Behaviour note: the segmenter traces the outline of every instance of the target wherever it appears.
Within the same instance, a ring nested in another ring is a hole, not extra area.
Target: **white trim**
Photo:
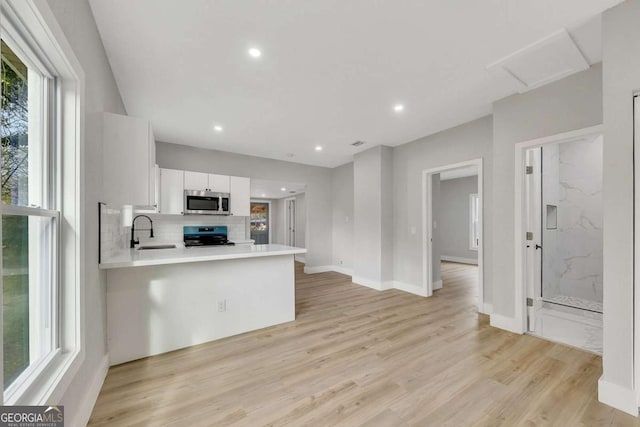
[[[555,143],[569,142],[603,134],[605,128],[601,125],[522,142],[515,144],[515,193],[514,202],[515,206],[514,213],[515,275],[515,295],[514,299],[515,317],[518,323],[516,330],[520,333],[524,333],[527,329],[526,290],[525,270],[524,266],[525,258],[524,248],[526,244],[525,235],[526,221],[524,221],[526,191],[524,187],[525,183],[525,152],[529,149]]]
[[[640,406],[640,228],[640,173],[636,172],[640,166],[640,92],[634,95],[633,109],[634,119],[634,136],[633,149],[634,155],[633,162],[634,184],[634,245],[633,289],[634,299],[634,358],[633,362],[634,382],[634,387],[636,391],[636,406]]]
[[[352,281],[353,283],[381,291],[391,289],[393,288],[393,281],[382,281],[384,282],[369,279],[362,277],[356,276],[352,276]]]
[[[474,251],[478,251],[478,247],[476,241],[473,231],[474,230],[473,223],[474,201],[475,199],[479,197],[478,193],[469,194],[469,231],[468,229],[469,236],[469,250]],[[479,224],[480,226],[480,221]]]
[[[432,287],[433,285],[433,290],[437,290],[442,289],[443,285],[443,281],[442,280],[438,280],[438,281],[433,282]]]
[[[300,262],[304,264],[306,264],[306,256],[302,254],[296,254],[294,258],[295,258],[295,261]]]
[[[420,296],[427,297],[423,287],[419,285],[401,282],[399,281],[393,281],[393,288],[402,291]]]
[[[493,308],[491,303],[486,303],[486,301],[483,305],[481,313],[484,314],[489,315],[493,312]]]
[[[466,264],[474,265],[478,265],[478,261],[477,259],[469,258],[458,257],[452,256],[442,255],[441,258],[442,261],[446,261],[450,262]]]
[[[56,206],[63,206],[60,231],[60,250],[61,255],[59,276],[62,289],[59,300],[60,318],[59,356],[52,362],[55,367],[17,399],[11,404],[41,404],[60,401],[64,392],[80,368],[85,356],[84,339],[84,279],[85,275],[84,226],[84,106],[85,76],[81,66],[46,1],[24,0],[20,1],[2,2],[3,26],[8,22],[7,13],[11,16],[13,26],[21,31],[32,47],[43,53],[48,66],[56,76],[57,117],[58,121],[55,131],[57,162],[64,165],[59,175],[61,189],[57,197]]]
[[[326,272],[334,271],[334,266],[328,265],[324,266],[305,266],[304,269],[304,273],[307,274],[314,274]]]
[[[422,172],[422,247],[423,278],[422,283],[423,291],[426,296],[430,296],[433,294],[434,286],[431,268],[432,250],[431,242],[433,234],[432,223],[432,186],[431,175],[449,170],[472,166],[476,166],[478,173],[478,196],[480,200],[479,224],[480,224],[479,234],[480,242],[478,249],[478,261],[477,307],[478,311],[482,311],[484,300],[484,218],[484,195],[483,158],[479,158],[471,160],[424,170]]]
[[[295,246],[297,238],[297,201],[296,197],[287,197],[283,199],[283,203],[284,235],[284,244],[290,246]],[[294,227],[294,241],[292,244],[289,240],[290,234],[288,231],[288,214],[287,212],[288,208],[287,203],[294,200],[294,213],[293,217]]]
[[[353,276],[353,269],[351,268],[347,268],[340,266],[333,265],[332,267],[332,271],[350,276]]]
[[[109,354],[103,355],[103,357],[79,404],[75,413],[71,420],[68,420],[68,425],[77,426],[87,425],[93,411],[96,402],[107,375],[109,367]]]
[[[517,318],[509,317],[494,313],[490,314],[490,326],[501,329],[518,334],[522,334],[525,332],[521,329]]]
[[[636,402],[636,394],[634,390],[606,381],[601,377],[598,381],[598,400],[603,403],[636,417],[638,416],[638,406]]]

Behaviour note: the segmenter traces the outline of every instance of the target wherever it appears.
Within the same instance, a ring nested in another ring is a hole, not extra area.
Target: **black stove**
[[[228,241],[228,233],[227,226],[184,226],[183,231],[184,243],[185,247],[212,246],[231,246],[235,243]]]

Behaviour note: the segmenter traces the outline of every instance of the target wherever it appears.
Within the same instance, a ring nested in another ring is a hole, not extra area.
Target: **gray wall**
[[[492,237],[490,232],[492,228],[492,149],[493,125],[491,115],[436,134],[394,148],[394,221],[395,225],[394,242],[394,270],[395,280],[418,286],[422,286],[422,171],[428,169],[479,158],[483,158],[484,178],[484,246],[485,250],[484,287],[485,302],[490,302],[492,297]]]
[[[440,186],[440,196],[438,206],[433,205],[439,212],[438,234],[441,242],[441,256],[446,256],[477,260],[479,251],[469,249],[470,239],[470,194],[478,194],[477,176],[472,176],[441,181]]]
[[[640,0],[629,0],[603,14],[603,60],[604,64],[603,81],[604,127],[603,213],[604,223],[604,262],[603,267],[604,289],[604,338],[603,379],[628,389],[633,388],[633,295],[633,135],[632,94],[640,88]]]
[[[278,181],[306,183],[306,189],[304,205],[308,214],[304,230],[305,242],[307,250],[306,259],[307,266],[323,266],[330,265],[332,258],[332,249],[331,234],[326,231],[331,229],[332,219],[330,214],[332,201],[331,186],[331,169],[257,157],[162,142],[157,142],[157,162],[160,167],[215,173],[236,176],[247,176],[251,178]]]
[[[515,290],[514,286],[515,274],[514,198],[515,144],[534,139],[601,124],[602,120],[602,66],[598,64],[585,71],[527,93],[510,96],[493,104],[493,202],[487,202],[497,208],[493,212],[493,224],[499,225],[492,229],[493,243],[493,271],[501,271],[493,277],[493,312],[510,318],[515,315]],[[485,227],[486,237],[492,230]]]
[[[333,258],[332,265],[348,269],[353,269],[353,258],[354,242],[353,238],[354,210],[354,163],[349,163],[333,169],[332,174],[332,193],[333,197],[332,210]]]
[[[107,353],[106,340],[106,303],[105,290],[106,274],[98,270],[97,238],[97,212],[98,196],[102,190],[102,168],[100,138],[88,127],[85,132],[84,149],[84,167],[86,171],[84,186],[84,207],[85,225],[84,246],[86,261],[84,283],[84,300],[85,360],[66,391],[61,402],[65,407],[65,413],[70,425],[76,425],[87,420],[80,420],[76,423],[80,403],[84,402],[88,389],[99,370],[100,365]],[[115,82],[89,5],[86,0],[48,0],[48,4],[57,20],[80,63],[85,73],[85,115],[106,111],[121,114],[126,113]]]
[[[379,284],[393,279],[393,272],[392,255],[393,251],[392,234],[393,211],[388,202],[392,179],[392,148],[383,146],[378,146],[354,155],[354,247],[353,274],[354,278],[363,279]]]
[[[306,248],[307,213],[306,206],[306,198],[304,193],[295,196],[296,202],[296,224],[295,228],[296,236],[296,247]],[[328,216],[327,212],[324,214]]]

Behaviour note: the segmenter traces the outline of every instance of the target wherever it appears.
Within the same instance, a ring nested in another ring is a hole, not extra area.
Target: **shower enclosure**
[[[541,298],[542,302],[602,313],[603,287],[603,219],[602,191],[603,143],[602,136],[592,138],[549,145],[540,148],[541,170],[540,192],[541,200],[540,214],[541,218]]]

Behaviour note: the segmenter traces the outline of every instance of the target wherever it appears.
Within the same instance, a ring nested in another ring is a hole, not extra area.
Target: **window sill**
[[[78,371],[84,359],[84,353],[79,351],[67,352],[56,351],[42,361],[22,378],[18,378],[18,383],[9,387],[5,393],[4,400],[5,405],[42,405],[50,403],[58,403],[73,378]]]

